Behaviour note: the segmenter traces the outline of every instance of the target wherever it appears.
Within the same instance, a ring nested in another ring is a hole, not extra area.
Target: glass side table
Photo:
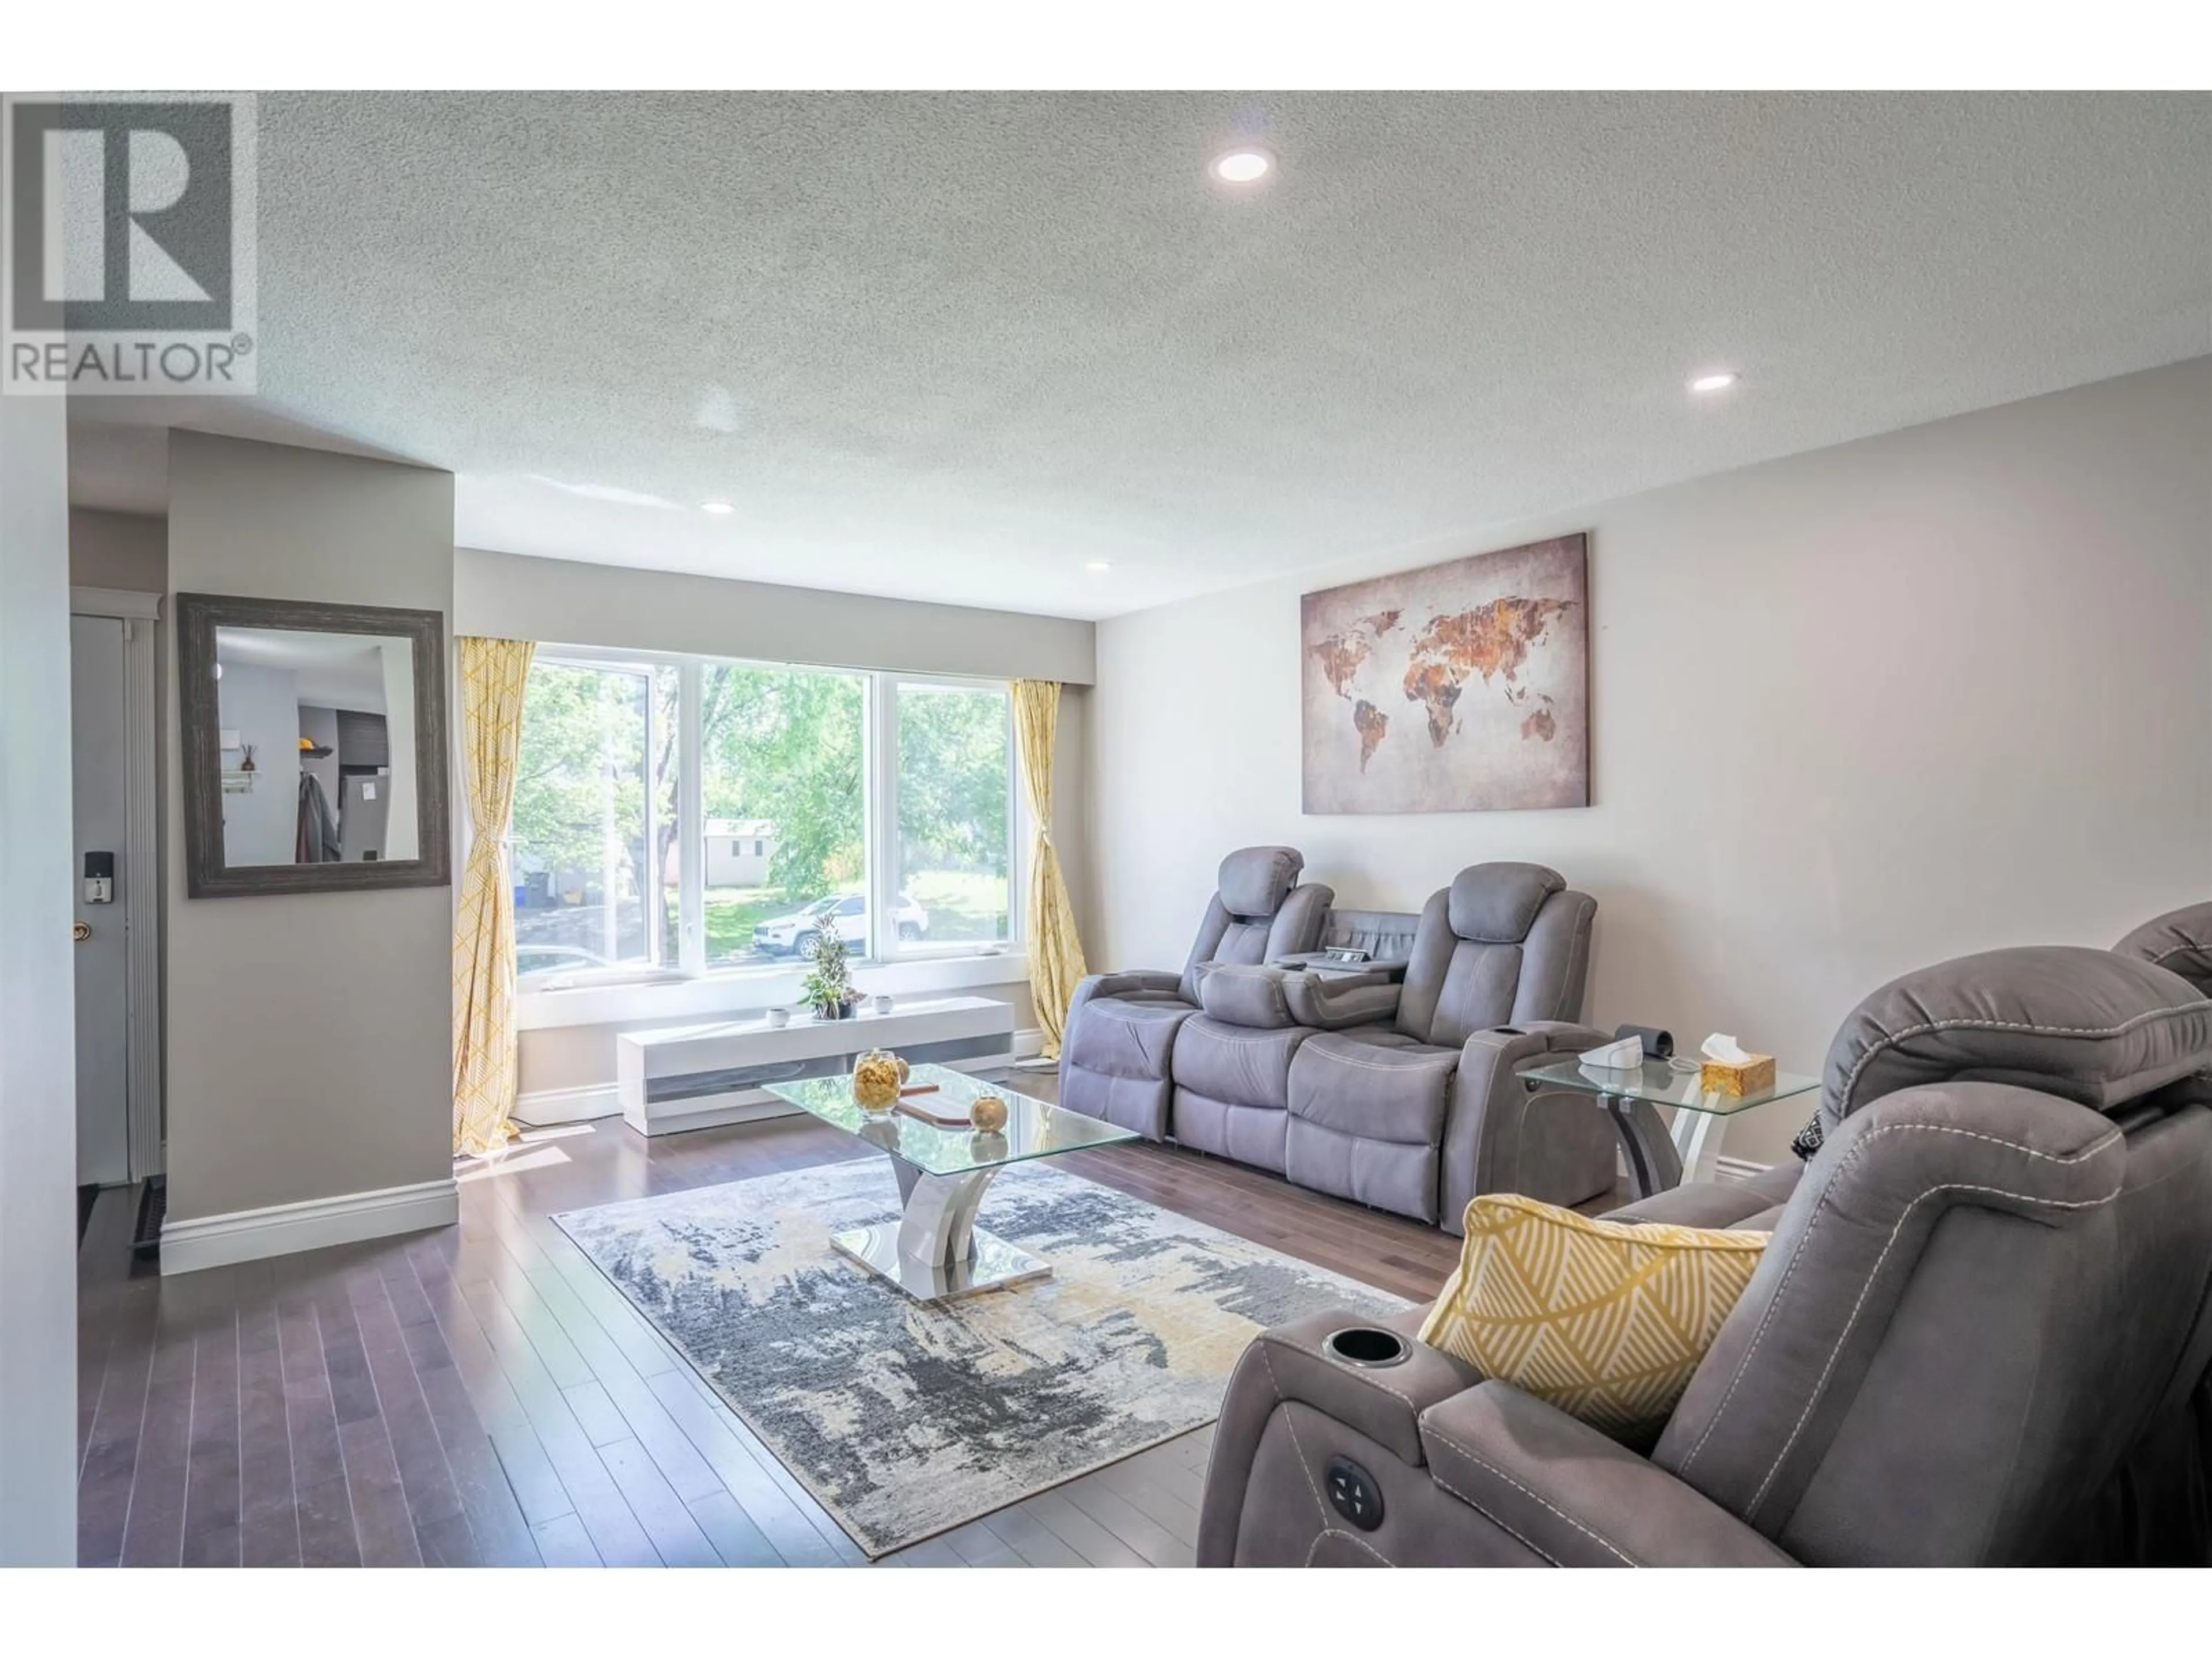
[[[1690,1181],[1711,1179],[1728,1120],[1778,1100],[1813,1092],[1821,1087],[1818,1078],[1778,1072],[1774,1087],[1738,1097],[1700,1089],[1698,1070],[1680,1071],[1665,1060],[1647,1060],[1640,1066],[1615,1068],[1586,1065],[1570,1056],[1525,1069],[1516,1073],[1531,1096],[1559,1090],[1598,1097],[1614,1126],[1625,1152],[1635,1197],[1640,1199]],[[1657,1110],[1662,1105],[1674,1110],[1672,1133]]]

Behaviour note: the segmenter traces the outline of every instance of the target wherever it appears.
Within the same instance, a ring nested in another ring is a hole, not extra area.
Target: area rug
[[[1214,1420],[1234,1362],[1260,1329],[1333,1306],[1376,1315],[1408,1305],[1401,1299],[1054,1168],[1034,1164],[1007,1170],[988,1192],[980,1223],[1051,1261],[1052,1279],[927,1307],[832,1252],[830,1232],[896,1219],[899,1197],[889,1160],[870,1158],[570,1212],[553,1218],[622,1292],[669,1338],[868,1555],[879,1557]]]

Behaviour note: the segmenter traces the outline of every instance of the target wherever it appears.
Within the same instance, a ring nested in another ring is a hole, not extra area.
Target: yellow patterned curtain
[[[518,1045],[514,1024],[514,905],[504,849],[514,793],[526,679],[536,647],[529,641],[462,635],[458,644],[464,732],[464,782],[471,834],[462,878],[453,944],[453,1147],[456,1154],[481,1154],[507,1143],[518,1086]]]
[[[1030,984],[1047,1058],[1059,1055],[1067,1007],[1086,968],[1070,899],[1049,833],[1052,819],[1053,776],[1057,711],[1062,686],[1054,681],[1015,680],[1012,684],[1012,704],[1027,795],[1036,828],[1028,898],[1029,936],[1027,945]]]

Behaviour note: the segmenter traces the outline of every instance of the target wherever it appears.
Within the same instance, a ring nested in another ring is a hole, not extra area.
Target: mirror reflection
[[[419,858],[413,646],[406,637],[221,625],[215,629],[223,857],[227,867],[416,860]]]

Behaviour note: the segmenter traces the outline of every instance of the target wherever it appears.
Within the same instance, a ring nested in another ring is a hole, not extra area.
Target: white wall
[[[68,514],[70,579],[75,585],[159,594],[166,589],[167,526],[162,518],[72,507]]]
[[[173,1222],[451,1178],[451,890],[444,887],[193,901],[185,896],[183,835],[169,837],[167,912],[169,1218]],[[168,582],[177,591],[431,609],[451,616],[453,479],[448,474],[323,453],[173,431],[169,439]],[[164,732],[170,759],[171,822],[181,825],[176,722]]]
[[[1665,1024],[1690,1042],[1723,1029],[1800,1071],[1818,1071],[1833,1030],[1862,995],[1902,970],[1970,951],[2023,942],[2109,943],[2131,925],[2212,889],[2212,357],[1522,523],[1493,526],[1099,624],[1089,799],[1097,908],[1093,964],[1171,966],[1181,961],[1220,851],[1255,842],[1290,842],[1346,903],[1410,910],[1463,866],[1495,858],[1547,862],[1600,900],[1589,1018]],[[1593,805],[1589,810],[1409,817],[1301,816],[1297,598],[1305,590],[1580,529],[1591,532]],[[1804,1115],[1789,1104],[1734,1127],[1728,1152],[1771,1161]]]
[[[386,640],[380,649],[390,765],[386,823],[381,854],[385,860],[403,860],[417,858],[420,837],[413,660],[412,642],[403,640]],[[463,799],[463,781],[456,775],[448,794],[448,801],[457,805]]]
[[[71,872],[70,697],[65,410],[62,398],[0,397],[0,1565],[72,1565],[76,1553],[76,1406],[75,1140]]]
[[[534,558],[465,549],[456,554],[454,615],[460,632],[554,643],[626,647],[854,668],[1057,680],[1086,685],[1094,678],[1093,626],[1090,622],[870,597],[805,588]]]

